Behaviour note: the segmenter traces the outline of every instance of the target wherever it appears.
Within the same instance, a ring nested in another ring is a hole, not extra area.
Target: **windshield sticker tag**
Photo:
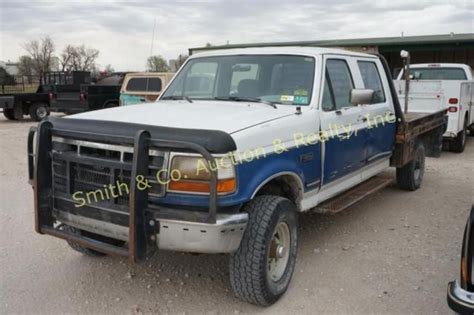
[[[304,89],[300,88],[296,90],[295,90],[293,94],[296,96],[308,96],[308,91]]]
[[[304,105],[308,104],[308,97],[306,96],[295,96],[294,101],[295,104],[300,105],[304,104]]]
[[[280,101],[285,102],[293,102],[294,100],[294,96],[292,95],[281,95],[280,100]]]

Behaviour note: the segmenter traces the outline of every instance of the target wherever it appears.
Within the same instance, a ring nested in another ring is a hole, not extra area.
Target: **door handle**
[[[359,122],[365,122],[363,123],[367,122],[368,118],[366,116],[362,116],[362,115],[358,117],[357,120]]]

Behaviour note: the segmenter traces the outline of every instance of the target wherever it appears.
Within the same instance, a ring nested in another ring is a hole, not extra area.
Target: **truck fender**
[[[239,193],[244,199],[249,200],[253,199],[265,185],[276,179],[282,179],[286,182],[290,182],[294,197],[293,200],[299,209],[299,201],[301,200],[304,190],[304,174],[297,164],[284,159],[277,159],[272,162],[268,161],[268,159],[264,159],[243,164],[238,166],[240,168],[238,172],[239,176]]]

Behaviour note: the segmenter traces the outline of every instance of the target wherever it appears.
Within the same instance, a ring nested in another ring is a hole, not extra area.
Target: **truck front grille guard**
[[[129,257],[130,261],[135,262],[143,260],[156,249],[156,245],[152,239],[159,226],[147,224],[153,217],[146,210],[148,206],[148,191],[138,189],[136,179],[138,175],[147,175],[149,163],[149,148],[172,150],[182,150],[195,152],[201,155],[210,164],[215,166],[215,158],[202,146],[194,143],[183,141],[171,141],[151,138],[147,130],[138,130],[134,137],[98,134],[85,132],[80,132],[63,129],[56,129],[50,121],[42,121],[37,128],[33,127],[29,130],[27,147],[28,153],[28,168],[29,180],[34,190],[35,229],[37,233],[52,235],[107,254]],[[95,240],[91,238],[66,232],[54,226],[55,220],[53,216],[52,165],[52,140],[53,136],[108,143],[116,143],[126,145],[133,145],[133,156],[129,200],[129,231],[128,248],[115,246]],[[202,220],[208,223],[216,223],[217,203],[217,172],[214,167],[210,167],[211,173],[208,215],[202,219],[192,216],[186,219],[191,221]]]

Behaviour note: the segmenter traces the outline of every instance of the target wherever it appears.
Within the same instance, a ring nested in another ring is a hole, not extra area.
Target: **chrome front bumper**
[[[156,241],[157,245],[160,249],[176,251],[200,253],[230,253],[236,251],[239,246],[248,221],[248,213],[239,213],[237,214],[218,214],[216,220],[216,224],[165,219],[156,220],[159,225],[159,232],[156,236]]]
[[[474,314],[474,292],[469,292],[461,288],[458,281],[453,281],[449,283],[447,293],[447,301],[450,308],[454,311],[460,314]]]
[[[157,248],[165,250],[200,253],[230,253],[236,251],[239,246],[248,221],[248,213],[239,213],[237,214],[217,214],[216,223],[206,223],[181,220],[158,218],[154,219],[154,224],[159,225],[158,233],[154,234]],[[61,222],[83,230],[117,239],[127,241],[129,228],[106,222],[71,214],[60,211],[56,213],[56,218]]]

